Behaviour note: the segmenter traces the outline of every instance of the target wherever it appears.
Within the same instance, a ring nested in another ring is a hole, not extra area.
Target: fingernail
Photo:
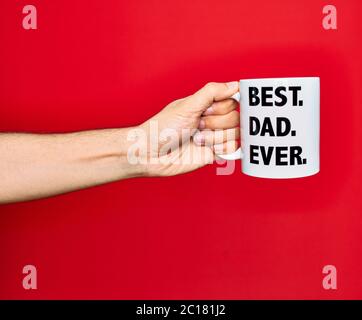
[[[205,137],[202,134],[198,133],[194,136],[194,142],[198,145],[203,145],[205,141]]]
[[[205,110],[204,115],[209,115],[213,113],[213,111],[214,111],[212,106],[211,106]]]
[[[204,120],[200,120],[199,124],[199,128],[202,129],[204,129],[206,125],[205,126],[205,121]]]
[[[238,81],[234,81],[230,82],[226,83],[226,84],[230,90],[237,90],[239,86],[239,85]]]

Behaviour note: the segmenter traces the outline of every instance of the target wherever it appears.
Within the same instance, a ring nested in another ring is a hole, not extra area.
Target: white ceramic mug
[[[223,159],[230,160],[242,159],[242,173],[256,177],[277,179],[305,177],[319,173],[320,101],[320,79],[316,77],[299,77],[295,78],[271,78],[239,80],[239,93],[232,97],[240,102],[242,148],[231,154],[218,156]]]

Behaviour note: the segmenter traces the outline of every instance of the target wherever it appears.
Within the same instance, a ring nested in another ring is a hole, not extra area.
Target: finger
[[[203,114],[204,115],[221,115],[226,114],[234,110],[238,107],[238,103],[236,100],[229,98],[231,99],[227,99],[220,101],[214,102],[211,106],[207,108]]]
[[[193,137],[193,141],[198,145],[204,145],[211,146],[217,144],[221,144],[225,142],[230,141],[236,140],[240,138],[240,128],[231,128],[233,129],[219,130],[203,130],[196,133]]]
[[[220,144],[213,145],[212,148],[215,154],[229,154],[234,152],[239,148],[239,144],[237,140],[236,142],[234,139],[234,141],[230,141]]]
[[[211,82],[207,84],[193,95],[189,97],[190,102],[190,106],[195,110],[193,111],[203,112],[214,102],[224,100],[230,97],[238,91],[238,81],[232,81],[234,82],[222,83]]]
[[[235,110],[227,114],[223,115],[214,115],[201,117],[199,124],[199,129],[226,129],[233,128],[239,126],[240,121],[239,112]]]

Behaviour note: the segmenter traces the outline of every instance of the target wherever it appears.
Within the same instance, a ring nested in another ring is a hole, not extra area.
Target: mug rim
[[[320,80],[320,77],[312,76],[308,77],[274,77],[256,78],[240,79],[239,82],[246,81],[250,81],[257,80],[255,81],[266,80],[302,80],[312,80],[312,79],[316,80]]]

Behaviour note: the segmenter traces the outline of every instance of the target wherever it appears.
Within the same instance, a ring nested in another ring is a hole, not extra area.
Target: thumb
[[[220,83],[212,82],[208,83],[202,88],[198,91],[189,97],[190,104],[193,111],[202,113],[214,102],[224,100],[230,97],[237,92],[239,85],[237,81],[232,81],[234,82]]]

